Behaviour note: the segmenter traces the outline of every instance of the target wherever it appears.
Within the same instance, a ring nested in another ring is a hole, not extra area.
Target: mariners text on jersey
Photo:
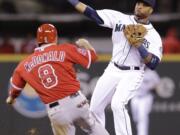
[[[38,56],[34,56],[30,59],[32,60],[27,62],[24,64],[24,66],[27,72],[30,72],[36,65],[51,61],[57,62],[56,61],[60,62],[64,62],[65,54],[65,52],[63,51],[49,51],[51,52],[47,52],[37,55]]]
[[[119,31],[117,32],[122,31],[123,31],[125,27],[125,24],[116,24],[115,28],[115,32]]]

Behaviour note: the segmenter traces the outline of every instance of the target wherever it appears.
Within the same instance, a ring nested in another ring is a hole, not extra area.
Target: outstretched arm
[[[73,5],[76,9],[77,10],[81,13],[85,15],[89,18],[94,21],[98,24],[103,24],[104,22],[103,21],[97,13],[96,10],[95,10],[89,6],[83,3],[78,0],[68,0],[69,3]]]
[[[68,2],[76,8],[80,13],[84,13],[86,9],[88,6],[78,0],[68,0]]]
[[[13,104],[18,96],[19,96],[22,91],[22,90],[24,87],[26,83],[26,82],[20,75],[17,71],[17,69],[16,69],[13,74],[12,78],[10,80],[11,86],[9,90],[9,94],[6,100],[6,103],[9,104]]]
[[[6,103],[11,105],[12,104],[15,102],[16,98],[20,95],[21,91],[20,89],[16,89],[12,87],[10,90],[9,95],[6,100]]]

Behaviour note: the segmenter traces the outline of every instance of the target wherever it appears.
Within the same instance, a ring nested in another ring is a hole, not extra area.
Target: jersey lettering
[[[143,46],[148,49],[150,44],[150,42],[145,39],[143,42]]]
[[[58,83],[58,79],[56,73],[55,75],[55,71],[53,67],[51,66],[53,65],[47,64],[46,65],[40,66],[38,70],[38,73],[41,80],[41,82],[45,88],[49,89],[55,87]]]
[[[27,72],[29,72],[35,67],[40,64],[50,61],[64,62],[66,54],[64,51],[48,51],[50,52],[46,52],[42,54],[35,56],[32,57],[30,61],[27,61],[24,65],[25,68]]]
[[[115,32],[118,32],[123,30],[125,26],[126,25],[120,24],[116,24],[115,28]]]
[[[87,52],[87,50],[86,49],[78,48],[77,51],[84,56],[86,56]]]

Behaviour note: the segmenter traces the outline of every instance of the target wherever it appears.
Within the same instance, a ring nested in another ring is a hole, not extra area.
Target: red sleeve
[[[93,62],[95,62],[97,59],[98,58],[96,53],[95,50],[90,50],[92,61]]]
[[[22,78],[20,74],[17,70],[18,69],[16,69],[13,74],[13,75],[10,80],[11,86],[9,93],[11,97],[12,96],[14,99],[15,97],[16,99],[17,95],[18,97],[24,87],[26,83],[24,79]]]
[[[69,50],[68,48],[69,55],[71,56],[71,60],[76,63],[81,65],[86,68],[89,68],[92,62],[95,62],[97,58],[96,52],[93,50],[87,50],[83,48],[80,48],[74,45],[72,45],[71,45]]]

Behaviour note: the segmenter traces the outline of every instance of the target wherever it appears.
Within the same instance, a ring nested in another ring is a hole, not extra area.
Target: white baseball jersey
[[[125,36],[124,35],[123,30],[125,26],[125,25],[132,24],[138,24],[134,18],[134,15],[127,15],[117,11],[104,9],[105,10],[97,10],[98,15],[103,19],[104,23],[102,26],[107,27],[113,29],[112,32],[113,51],[112,56],[112,61],[118,63],[119,65],[134,66],[142,66],[143,64],[141,57],[137,49],[129,44]],[[146,28],[148,32],[145,37],[145,40],[143,44],[148,51],[155,55],[161,60],[162,56],[162,42],[160,36],[154,28],[151,23],[150,23],[146,25],[142,25]]]

